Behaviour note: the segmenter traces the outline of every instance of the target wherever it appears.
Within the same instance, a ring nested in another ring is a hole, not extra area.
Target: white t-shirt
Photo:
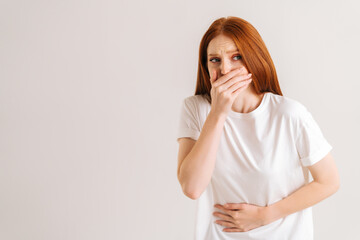
[[[225,122],[217,153],[215,167],[210,183],[197,201],[197,209],[195,231],[195,240],[243,240],[247,239],[286,240],[313,240],[313,229],[312,208],[310,207],[277,220],[269,224],[244,232],[223,232],[224,226],[214,223],[219,217],[213,216],[213,212],[222,210],[214,207],[214,204],[237,203],[247,203],[262,206],[270,205],[286,197],[313,179],[306,166],[312,165],[325,157],[332,147],[324,137],[319,127],[306,107],[295,100],[269,92],[266,92],[259,106],[251,112],[245,113],[230,111]],[[201,94],[185,98],[182,104],[177,138],[189,137],[197,141],[211,107],[210,103]]]

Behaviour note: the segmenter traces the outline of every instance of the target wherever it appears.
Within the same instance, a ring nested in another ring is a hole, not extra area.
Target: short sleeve
[[[322,159],[332,150],[332,146],[329,143],[325,138],[320,128],[310,112],[305,108],[299,119],[298,127],[299,132],[297,137],[296,144],[297,150],[299,154],[300,160],[303,166],[310,166],[314,164]]]
[[[200,127],[198,115],[194,97],[189,97],[184,99],[181,105],[179,122],[177,136],[177,140],[178,142],[179,138],[188,137],[197,140],[200,134]]]

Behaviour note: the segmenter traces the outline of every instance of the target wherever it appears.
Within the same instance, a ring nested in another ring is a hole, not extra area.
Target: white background
[[[355,239],[360,228],[359,217],[359,141],[360,103],[358,93],[360,88],[359,65],[360,19],[358,1],[267,1],[251,0],[221,1],[207,0],[195,1],[155,0],[151,1],[49,0],[0,0],[0,239],[13,240],[33,239],[39,240],[152,239],[156,240],[193,239],[196,202],[186,197],[182,192],[176,176],[178,146],[176,136],[181,99],[194,94],[195,89],[199,42],[206,30],[215,19],[225,16],[237,16],[249,21],[259,32],[263,38],[275,64],[283,94],[300,102],[309,109],[320,126],[325,137],[334,148],[332,152],[340,172],[341,188],[336,194],[314,206],[315,239]]]

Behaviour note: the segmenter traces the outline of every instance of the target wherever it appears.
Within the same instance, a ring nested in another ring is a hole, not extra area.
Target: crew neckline
[[[227,116],[229,116],[237,118],[250,118],[254,117],[260,113],[261,113],[264,108],[265,108],[266,102],[268,98],[268,95],[272,92],[265,92],[260,103],[258,107],[252,111],[248,113],[242,113],[233,111],[230,107],[230,110]]]

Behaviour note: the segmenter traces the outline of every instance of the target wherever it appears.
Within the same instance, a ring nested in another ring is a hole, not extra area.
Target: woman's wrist
[[[222,124],[224,123],[227,117],[225,114],[220,114],[212,110],[211,110],[208,115],[208,118],[212,119],[210,120],[217,123]]]
[[[270,224],[270,223],[275,221],[281,218],[277,210],[276,209],[276,205],[268,205],[270,206],[265,206],[263,209],[263,225],[265,225]]]

